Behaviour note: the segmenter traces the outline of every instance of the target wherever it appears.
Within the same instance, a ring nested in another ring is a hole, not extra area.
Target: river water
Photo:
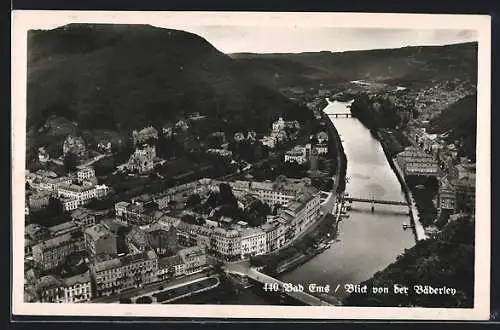
[[[378,271],[382,270],[395,260],[397,256],[415,244],[415,238],[411,230],[403,230],[403,223],[409,224],[408,208],[403,206],[381,205],[375,204],[375,212],[371,212],[372,204],[353,202],[349,217],[340,222],[338,240],[327,250],[313,259],[292,271],[281,276],[281,280],[285,282],[300,283],[305,286],[310,283],[329,285],[334,288],[340,283],[340,288],[334,296],[341,298],[345,297],[344,284],[357,284],[370,278]],[[350,103],[334,101],[327,106],[324,110],[339,132],[347,159],[347,178],[346,191],[351,197],[370,198],[399,201],[405,201],[399,181],[389,165],[380,143],[371,135],[370,131],[355,118],[336,117],[332,113],[350,113],[349,107]]]
[[[396,260],[397,256],[415,244],[415,238],[411,230],[403,230],[403,223],[410,223],[407,206],[375,205],[375,212],[371,212],[371,204],[353,202],[349,217],[340,222],[337,241],[332,244],[331,248],[295,269],[280,276],[281,281],[300,284],[307,288],[310,283],[325,285],[335,288],[340,285],[338,291],[329,293],[340,300],[346,296],[344,288],[345,284],[358,284],[370,278],[378,271],[382,270]],[[351,197],[370,198],[399,201],[404,201],[404,196],[397,178],[389,165],[380,143],[371,134],[356,118],[337,117],[329,115],[341,137],[347,160],[347,178],[346,191]],[[263,305],[273,303],[256,293],[254,288],[228,298],[223,304]],[[341,113],[350,113],[349,107],[350,103],[335,101],[323,109],[326,114]],[[214,303],[209,292],[192,301],[187,301],[184,303]]]

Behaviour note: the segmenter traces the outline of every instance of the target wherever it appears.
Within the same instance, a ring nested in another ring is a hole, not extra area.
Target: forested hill
[[[197,112],[229,122],[236,127],[260,130],[268,129],[271,122],[284,113],[289,117],[301,120],[308,113],[277,93],[255,82],[245,74],[238,63],[216,49],[203,38],[188,32],[158,28],[146,25],[72,24],[51,30],[33,30],[28,33],[28,79],[27,112],[28,129],[33,133],[28,135],[32,143],[36,138],[36,131],[51,114],[76,122],[80,129],[107,129],[125,132],[151,124],[159,126],[186,113]]]
[[[447,133],[447,138],[450,143],[454,143],[456,141],[463,145],[464,155],[473,160],[476,158],[477,120],[477,94],[473,94],[465,97],[444,110],[440,114],[430,121],[428,131],[430,133],[435,133],[440,134]]]
[[[469,217],[464,217],[447,224],[437,237],[418,242],[416,246],[407,250],[398,260],[382,271],[375,274],[373,278],[361,284],[370,287],[385,287],[389,289],[389,294],[373,294],[371,289],[367,294],[353,294],[344,300],[344,304],[348,306],[370,306],[375,307],[390,306],[413,307],[472,308],[474,303],[474,221]],[[446,287],[456,289],[455,294],[417,294],[413,285],[429,286],[436,288]],[[409,287],[408,294],[393,293],[394,285]]]
[[[245,65],[248,71],[258,79],[275,87],[285,87],[308,84],[312,86],[322,83],[326,85],[361,79],[376,81],[393,82],[408,85],[425,85],[435,81],[440,81],[452,79],[468,80],[475,84],[477,77],[477,42],[439,46],[418,46],[393,49],[384,49],[360,51],[332,52],[327,51],[290,54],[264,54],[242,53],[230,54],[232,58]]]

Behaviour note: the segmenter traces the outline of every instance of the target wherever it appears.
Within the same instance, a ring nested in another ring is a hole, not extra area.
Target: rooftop
[[[158,267],[161,268],[172,267],[183,263],[182,260],[181,256],[178,254],[177,254],[173,256],[164,257],[159,259],[158,262]]]
[[[206,252],[205,251],[203,248],[196,246],[192,247],[191,247],[183,249],[179,251],[179,255],[183,261],[186,261],[187,258],[191,258],[205,255]]]
[[[62,279],[62,282],[68,287],[74,286],[76,284],[85,284],[90,282],[91,280],[89,271],[85,272],[85,273],[77,275]]]
[[[64,285],[62,281],[56,277],[52,275],[48,275],[41,277],[38,281],[37,286],[36,286],[38,291],[41,291],[50,289],[63,287]]]
[[[72,221],[68,221],[60,224],[49,227],[48,229],[52,234],[56,234],[59,232],[77,230],[80,228]]]
[[[98,240],[102,238],[106,237],[111,234],[111,232],[105,225],[101,224],[97,224],[91,227],[90,227],[85,230],[86,235],[90,236],[94,241]]]
[[[69,244],[82,237],[79,235],[75,235],[75,233],[65,233],[67,234],[60,235],[41,242],[36,246],[40,246],[43,249],[47,249],[56,247],[65,244]]]

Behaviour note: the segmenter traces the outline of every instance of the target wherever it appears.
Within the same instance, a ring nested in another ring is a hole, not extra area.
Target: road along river
[[[346,284],[357,284],[370,278],[378,271],[382,270],[396,260],[397,256],[415,244],[415,237],[411,229],[403,230],[403,223],[411,224],[407,206],[384,205],[374,204],[375,210],[371,213],[371,203],[352,202],[352,209],[348,211],[349,217],[340,222],[338,239],[329,249],[297,268],[280,276],[280,281],[298,283],[306,286],[312,283],[323,285],[329,284],[332,289],[329,294],[341,299],[347,294],[344,289]],[[379,141],[356,118],[331,115],[341,113],[346,114],[350,113],[350,102],[341,102],[335,101],[326,106],[324,110],[339,132],[347,159],[347,176],[346,192],[352,197],[400,201],[406,201],[399,181],[389,164]]]

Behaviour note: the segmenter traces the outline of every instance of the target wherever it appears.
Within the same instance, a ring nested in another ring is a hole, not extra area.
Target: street
[[[167,279],[167,280],[162,281],[149,284],[141,288],[136,288],[127,290],[123,292],[118,295],[114,295],[109,297],[104,297],[96,298],[91,301],[94,303],[114,303],[118,302],[120,298],[131,298],[142,295],[148,294],[152,292],[164,289],[171,287],[182,285],[204,277],[208,277],[209,271],[204,271],[202,272],[186,276],[172,280]]]

